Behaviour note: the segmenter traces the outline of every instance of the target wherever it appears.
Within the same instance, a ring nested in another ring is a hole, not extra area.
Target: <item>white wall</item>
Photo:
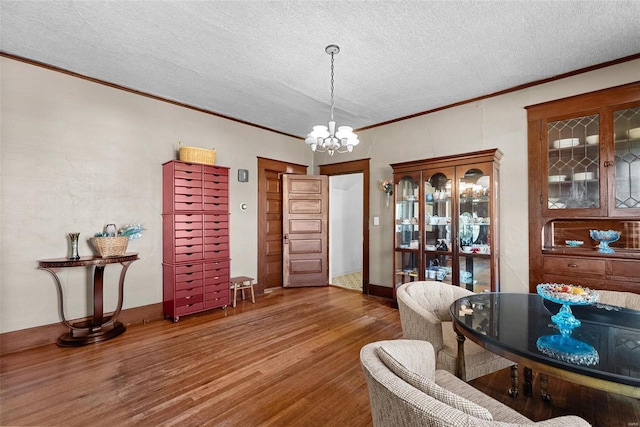
[[[493,148],[499,148],[504,154],[501,163],[501,187],[500,191],[501,215],[500,231],[501,235],[501,279],[502,291],[513,292],[528,292],[528,200],[527,135],[526,106],[640,80],[640,59],[487,99],[359,132],[360,145],[351,154],[332,157],[316,154],[315,165],[371,157],[370,256],[370,283],[388,286],[392,286],[393,208],[384,206],[383,193],[379,187],[379,179],[392,178],[392,170],[389,164],[393,163],[461,153]],[[373,226],[373,216],[380,216],[381,226]]]
[[[0,333],[59,322],[58,299],[54,282],[48,273],[37,269],[37,260],[68,256],[68,232],[81,232],[80,255],[87,255],[92,252],[87,239],[106,224],[142,223],[146,229],[143,238],[129,242],[129,250],[139,252],[141,259],[130,266],[125,286],[124,309],[162,302],[161,164],[176,157],[178,143],[217,150],[217,164],[230,167],[231,274],[257,277],[257,156],[310,165],[313,159],[307,146],[299,140],[91,82],[6,58],[1,58],[1,90],[0,301]],[[87,272],[81,269],[66,269],[60,274],[65,286],[66,318],[73,319],[89,315]],[[105,269],[105,310],[115,309],[118,267],[110,266]],[[250,183],[238,183],[237,172],[238,168],[249,169]],[[247,203],[249,208],[244,212],[239,209],[240,203]]]
[[[363,173],[330,176],[330,234],[329,241],[330,267],[331,277],[334,277],[362,270],[363,257],[362,252],[362,218],[363,188]]]
[[[230,167],[232,274],[256,276],[257,232],[257,156],[310,165],[371,158],[371,217],[380,216],[381,226],[370,225],[370,272],[372,284],[392,286],[393,207],[386,208],[378,180],[392,177],[391,163],[498,147],[504,153],[501,170],[501,274],[503,291],[527,292],[528,286],[526,111],[524,106],[640,80],[640,60],[625,63],[358,133],[361,143],[352,153],[332,157],[316,153],[315,159],[302,141],[80,79],[10,59],[0,58],[1,75],[0,270],[0,333],[59,322],[57,293],[51,276],[37,269],[37,259],[68,256],[67,232],[81,232],[80,254],[90,254],[87,238],[108,223],[141,222],[147,229],[143,238],[131,242],[130,250],[140,252],[141,259],[130,267],[125,288],[125,309],[162,301],[161,260],[161,164],[175,157],[178,142],[218,150],[218,164]],[[61,274],[68,290],[65,297],[68,319],[88,315],[86,272],[69,268]],[[237,168],[249,169],[250,183],[237,183]],[[107,268],[106,283],[117,280],[117,268]],[[115,307],[115,294],[107,289],[106,309]],[[238,208],[243,201],[250,206],[245,213]]]

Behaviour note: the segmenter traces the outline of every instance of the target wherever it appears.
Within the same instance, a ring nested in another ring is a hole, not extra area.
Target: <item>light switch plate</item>
[[[248,170],[244,169],[239,169],[238,172],[238,181],[241,182],[247,182],[249,181],[249,177]]]

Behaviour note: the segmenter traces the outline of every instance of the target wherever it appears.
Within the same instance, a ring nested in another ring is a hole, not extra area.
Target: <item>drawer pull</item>
[[[566,265],[569,267],[575,268],[579,266],[578,265],[573,263]]]

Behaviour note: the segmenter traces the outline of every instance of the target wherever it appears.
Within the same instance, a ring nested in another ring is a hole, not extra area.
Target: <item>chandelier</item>
[[[331,100],[330,119],[327,127],[323,125],[314,126],[312,132],[306,136],[305,143],[309,145],[314,152],[327,152],[331,156],[336,152],[341,153],[352,152],[354,146],[358,145],[359,141],[357,136],[349,126],[341,126],[336,130],[336,123],[334,119],[334,57],[340,50],[338,45],[330,45],[325,48],[326,53],[331,54]]]

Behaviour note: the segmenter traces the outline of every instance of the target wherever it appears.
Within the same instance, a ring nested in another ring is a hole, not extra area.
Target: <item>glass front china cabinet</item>
[[[393,164],[395,189],[394,290],[403,283],[419,280],[433,280],[464,287],[475,292],[499,290],[498,207],[498,174],[501,151],[493,149],[479,152]]]
[[[640,82],[528,107],[529,135],[529,207],[530,291],[534,292],[537,284],[545,282],[569,283],[596,288],[640,292]],[[610,243],[610,251],[606,251],[595,237],[594,231],[610,231],[619,236],[618,240]]]

